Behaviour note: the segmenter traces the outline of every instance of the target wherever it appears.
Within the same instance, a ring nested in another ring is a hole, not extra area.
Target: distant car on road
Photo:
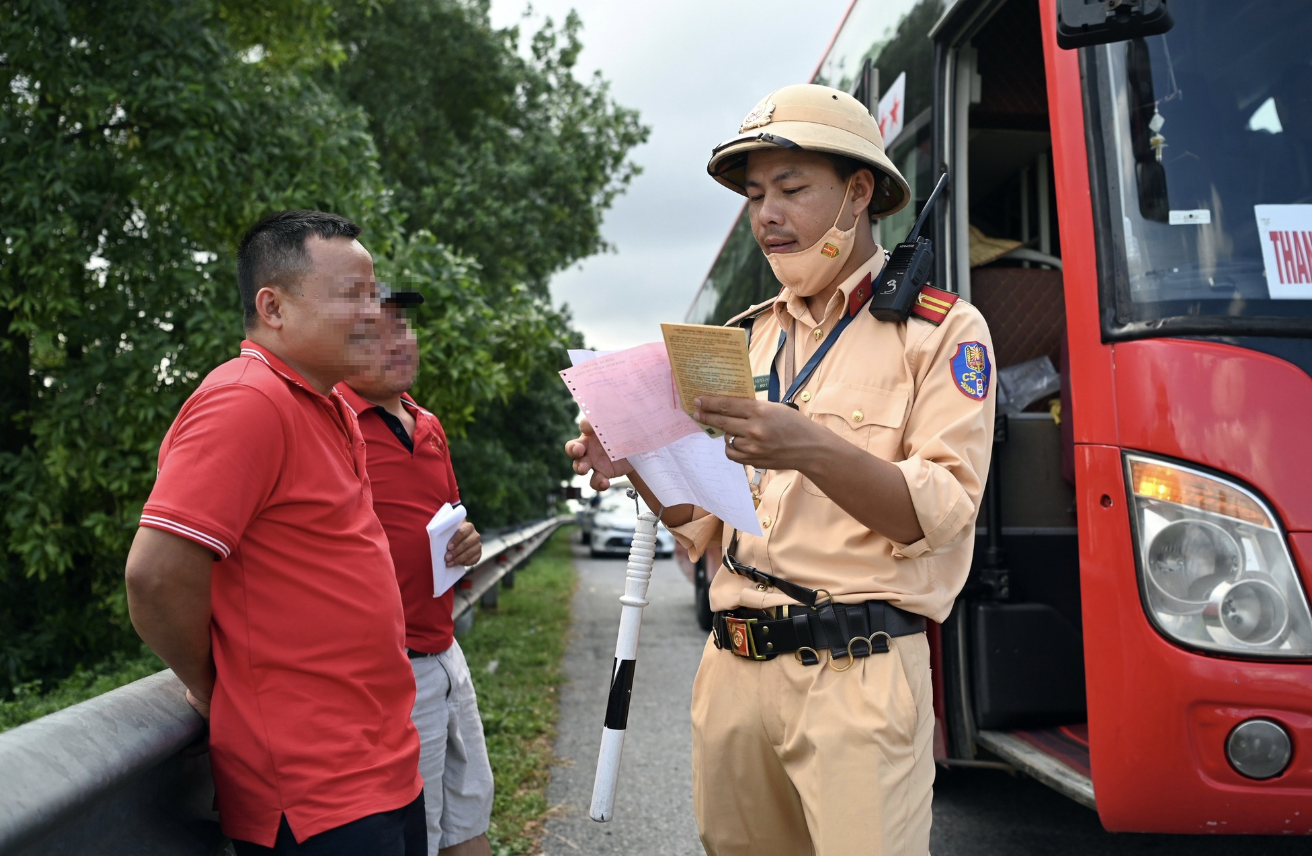
[[[589,546],[591,555],[597,557],[612,555],[626,556],[630,548],[637,520],[635,502],[626,495],[627,482],[614,482],[610,489],[600,495],[600,500],[581,513],[581,541]],[[671,533],[662,525],[658,525],[657,536],[657,556],[661,558],[672,558],[675,548],[675,541]]]

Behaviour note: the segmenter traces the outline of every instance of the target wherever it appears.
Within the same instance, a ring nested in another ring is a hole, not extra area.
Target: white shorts
[[[493,799],[493,783],[475,691],[468,666],[458,642],[454,641],[449,649],[439,654],[410,661],[415,674],[417,693],[412,716],[421,740],[419,769],[424,782],[424,794],[427,819],[429,856],[436,856],[439,849],[451,847],[488,832]]]

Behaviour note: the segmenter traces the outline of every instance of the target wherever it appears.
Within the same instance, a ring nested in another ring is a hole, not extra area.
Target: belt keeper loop
[[[859,637],[868,637],[872,630],[868,617],[869,613],[864,604],[855,604],[847,608],[847,619],[852,638]]]
[[[864,604],[856,604],[845,608],[850,634],[847,649],[850,655],[862,657],[868,656],[874,653],[869,637],[871,633],[868,617],[868,611]]]
[[[839,622],[836,606],[832,600],[828,601],[817,608],[816,612],[823,638],[822,645],[830,649],[832,659],[846,655],[846,640]]]
[[[804,612],[794,613],[788,620],[791,622],[795,636],[801,646],[810,648],[814,648],[814,638],[811,629],[809,618]]]
[[[890,650],[887,623],[887,612],[888,604],[884,601],[868,601],[865,605],[870,623],[871,653],[885,653]],[[882,634],[879,643],[882,647],[874,648],[874,638],[876,634]]]
[[[854,630],[849,619],[849,606],[840,604],[833,606],[839,632],[839,639],[842,655],[850,656],[848,643],[854,635]],[[836,652],[838,649],[830,649]]]

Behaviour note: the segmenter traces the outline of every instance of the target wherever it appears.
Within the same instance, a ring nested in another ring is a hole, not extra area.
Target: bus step
[[[1043,783],[1091,809],[1096,808],[1089,761],[1088,724],[1080,724],[1038,729],[984,730],[977,733],[976,742]]]

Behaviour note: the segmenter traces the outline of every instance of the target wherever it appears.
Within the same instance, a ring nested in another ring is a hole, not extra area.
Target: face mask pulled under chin
[[[843,231],[838,228],[838,222],[843,216],[851,190],[850,180],[842,204],[833,226],[815,243],[806,249],[792,253],[768,253],[767,259],[777,279],[799,297],[813,296],[829,285],[842,268],[855,243],[857,225],[861,222],[858,216],[851,229]]]

